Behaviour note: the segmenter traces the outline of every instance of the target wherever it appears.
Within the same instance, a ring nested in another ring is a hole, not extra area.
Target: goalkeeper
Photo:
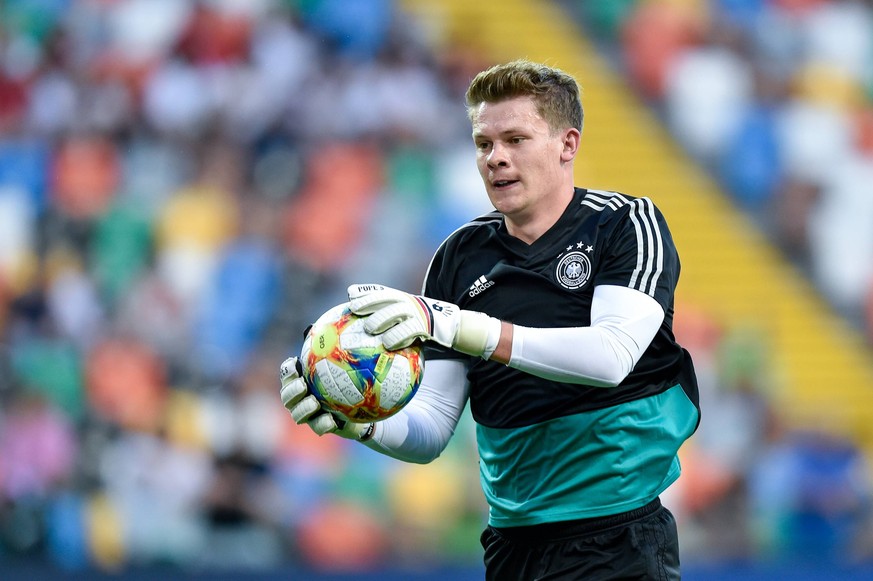
[[[576,80],[560,70],[523,60],[486,69],[473,79],[466,96],[478,168],[495,211],[474,219],[447,237],[431,260],[420,297],[371,283],[349,287],[350,309],[367,317],[365,327],[391,349],[424,340],[427,365],[422,385],[413,401],[397,415],[376,424],[348,424],[321,409],[299,376],[295,357],[282,363],[282,400],[296,420],[320,434],[332,432],[400,460],[423,463],[434,460],[446,446],[468,400],[476,426],[481,484],[490,508],[488,525],[481,537],[487,580],[680,579],[679,549],[675,519],[658,497],[681,474],[677,451],[699,424],[697,385],[690,355],[673,338],[674,292],[681,268],[665,218],[649,198],[574,187],[573,166],[580,144],[583,114]]]

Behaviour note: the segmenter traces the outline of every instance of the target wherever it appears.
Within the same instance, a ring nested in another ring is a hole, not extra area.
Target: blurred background
[[[577,184],[652,198],[667,215],[684,264],[677,296],[676,335],[696,358],[704,412],[700,430],[681,452],[685,474],[664,496],[679,522],[686,579],[858,579],[873,576],[873,4],[862,0],[504,0],[494,3],[453,0],[6,0],[0,4],[0,579],[98,578],[481,579],[479,534],[485,522],[471,421],[466,417],[448,450],[430,466],[412,466],[386,459],[361,446],[294,426],[278,399],[278,363],[299,350],[304,326],[344,298],[350,282],[377,282],[417,292],[431,254],[446,234],[489,208],[476,169],[462,95],[474,73],[494,63],[522,56],[561,67],[579,78],[586,113]]]

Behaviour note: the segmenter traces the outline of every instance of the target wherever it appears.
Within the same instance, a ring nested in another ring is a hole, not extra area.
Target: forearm
[[[393,458],[412,463],[427,463],[437,458],[446,447],[462,414],[467,399],[466,368],[463,362],[456,360],[435,360],[426,364],[425,375],[416,395],[408,405],[396,415],[377,423],[373,437],[364,443],[367,447]]]
[[[555,328],[545,329],[516,327],[509,366],[535,375],[556,381],[583,384],[601,387],[612,387],[618,385],[631,371],[637,360],[621,342],[617,341],[602,329],[593,327]]]
[[[531,328],[504,323],[499,343],[491,359],[532,374],[557,381],[607,387],[618,385],[633,369],[657,332],[663,320],[663,310],[652,298],[635,291],[618,287],[598,287],[592,307],[592,325],[585,327],[550,328]]]

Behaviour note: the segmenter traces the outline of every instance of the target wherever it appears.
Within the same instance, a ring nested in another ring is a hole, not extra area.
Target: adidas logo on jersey
[[[495,284],[494,281],[487,280],[485,276],[481,275],[471,286],[468,294],[470,297],[474,297],[487,289]]]

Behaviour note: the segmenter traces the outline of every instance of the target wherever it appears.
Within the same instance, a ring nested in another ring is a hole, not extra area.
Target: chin
[[[503,213],[510,213],[514,210],[521,210],[525,204],[525,201],[523,197],[518,195],[514,192],[496,192],[489,196],[493,206]]]
[[[496,204],[494,205],[498,212],[499,212],[506,217],[512,219],[515,217],[522,215],[524,208],[520,206],[507,204]]]

